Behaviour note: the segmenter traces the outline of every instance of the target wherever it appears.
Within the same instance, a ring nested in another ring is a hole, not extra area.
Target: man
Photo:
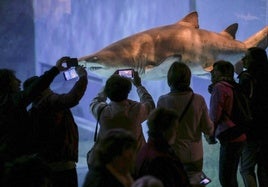
[[[77,105],[84,94],[88,83],[87,74],[85,68],[81,66],[77,66],[75,69],[79,77],[78,81],[74,85],[72,89],[68,93],[62,94],[54,93],[48,86],[32,104],[32,108],[30,110],[30,115],[34,125],[35,143],[36,141],[35,148],[39,156],[49,163],[49,164],[52,169],[52,181],[54,186],[78,187],[76,168],[76,163],[78,160],[78,129],[71,112],[70,108]],[[33,77],[24,82],[24,87],[26,88],[40,78],[36,77]]]
[[[26,109],[29,104],[48,86],[59,73],[61,71],[69,69],[63,66],[69,58],[67,57],[63,57],[57,61],[56,65],[46,72],[33,84],[26,89],[22,91],[20,87],[21,82],[15,75],[14,71],[7,69],[0,69],[0,155],[1,165],[7,161],[10,161],[16,158],[24,155],[33,153],[32,147],[31,145],[32,141],[31,136],[32,128],[30,123],[28,114]],[[2,171],[1,167],[0,171]]]
[[[215,136],[219,139],[220,143],[219,164],[219,177],[220,183],[222,187],[238,187],[237,176],[237,172],[239,161],[246,139],[246,135],[247,134],[243,133],[237,137],[230,139],[226,140],[227,138],[222,134],[225,130],[230,128],[236,125],[230,118],[233,104],[233,87],[235,83],[234,78],[234,67],[230,62],[221,60],[214,63],[213,68],[211,72],[211,77],[212,85],[209,86],[209,92],[211,93],[210,102],[210,109],[209,113],[210,117],[214,123],[215,127]]]
[[[268,63],[267,55],[265,50],[261,48],[257,47],[253,47],[248,49],[244,58],[242,59],[244,67],[246,70],[239,75],[239,82],[248,97],[250,101],[250,107],[252,112],[253,120],[252,125],[250,129],[247,134],[247,142],[242,154],[240,172],[242,176],[244,183],[246,187],[257,187],[257,182],[256,178],[255,169],[256,165],[258,165],[257,170],[259,184],[261,187],[268,186],[268,166],[266,161],[268,156],[267,146],[267,139],[266,137],[268,133],[267,119],[268,107],[268,81],[267,77]]]

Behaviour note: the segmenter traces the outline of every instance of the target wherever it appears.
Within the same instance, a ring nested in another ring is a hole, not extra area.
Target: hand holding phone
[[[70,67],[74,67],[78,66],[78,59],[76,58],[68,58],[70,59],[66,60],[67,67],[70,68]]]
[[[211,181],[211,179],[209,178],[202,172],[200,183],[202,185],[206,185],[210,183]]]

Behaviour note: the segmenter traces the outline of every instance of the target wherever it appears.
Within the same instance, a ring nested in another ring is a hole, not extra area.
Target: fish
[[[245,40],[241,41],[236,40],[236,33],[238,29],[238,23],[233,23],[220,32],[214,32],[199,28],[198,11],[193,11],[180,20],[173,24],[156,27],[128,36],[108,45],[97,52],[78,58],[79,64],[84,66],[93,73],[101,77],[107,78],[113,74],[118,69],[132,68],[139,73],[140,77],[144,80],[158,80],[166,78],[168,70],[171,65],[174,61],[180,61],[188,65],[193,75],[199,76],[206,75],[212,69],[214,61],[221,60],[225,60],[229,61],[233,64],[239,63],[246,52],[247,48],[257,46],[266,49],[268,44],[268,26],[266,26]]]

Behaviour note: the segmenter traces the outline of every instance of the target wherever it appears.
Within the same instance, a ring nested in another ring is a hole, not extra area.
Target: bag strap
[[[101,113],[103,110],[107,105],[105,105],[105,106],[101,108],[99,113],[97,119],[95,130],[94,137],[94,141],[95,143],[97,139],[98,125]]]
[[[180,114],[179,122],[180,122],[188,109],[194,97],[194,93],[192,93],[192,95],[186,106],[183,111],[181,115]]]

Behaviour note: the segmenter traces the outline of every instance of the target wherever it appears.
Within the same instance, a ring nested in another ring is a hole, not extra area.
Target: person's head
[[[252,47],[248,49],[245,55],[242,60],[245,68],[250,70],[253,69],[262,68],[262,64],[267,64],[268,62],[267,55],[265,50],[259,47]]]
[[[175,130],[178,124],[178,118],[179,118],[178,114],[174,110],[166,108],[160,107],[158,107],[152,111],[148,117],[147,123],[149,131],[148,129],[148,132],[149,138],[157,139],[160,138],[164,138],[170,145],[174,143],[176,136],[176,130]]]
[[[21,81],[15,76],[15,72],[13,70],[7,69],[0,69],[0,93],[9,93],[18,92],[22,89],[20,87]]]
[[[169,87],[173,90],[181,90],[183,91],[188,89],[190,85],[191,77],[191,71],[189,67],[184,63],[176,61],[170,66],[170,67],[168,71],[167,80]]]
[[[140,178],[135,181],[134,182],[131,187],[164,187],[163,183],[157,178],[153,176],[149,175],[146,175]]]
[[[216,61],[213,65],[213,70],[211,72],[211,79],[212,83],[223,80],[232,82],[233,80],[234,82],[234,66],[229,61],[219,60],[220,61]]]
[[[128,98],[128,95],[132,88],[132,84],[130,80],[124,77],[114,74],[108,80],[107,78],[106,84],[104,88],[104,91],[109,99],[112,101],[120,102]]]
[[[132,170],[134,166],[134,161],[136,157],[137,141],[135,136],[130,132],[123,129],[112,129],[107,132],[98,142],[96,145],[94,158],[95,157],[94,161],[96,161],[95,166],[104,166],[108,164],[113,164],[113,163],[117,164],[117,167],[121,167],[123,169],[128,170]]]

